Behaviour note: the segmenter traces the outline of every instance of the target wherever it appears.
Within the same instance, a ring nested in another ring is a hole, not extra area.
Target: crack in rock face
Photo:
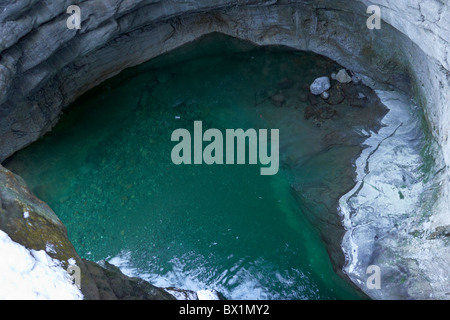
[[[281,45],[312,52],[331,58],[353,73],[340,78],[344,82],[357,79],[380,92],[396,90],[407,99],[383,95],[395,111],[396,102],[419,105],[425,113],[425,120],[413,124],[430,132],[430,146],[423,148],[435,160],[426,182],[419,185],[415,181],[424,177],[404,169],[401,180],[428,201],[408,202],[408,206],[397,206],[405,197],[404,190],[390,190],[399,198],[396,202],[389,198],[383,207],[364,206],[360,203],[344,202],[340,208],[347,234],[343,242],[356,253],[346,252],[347,261],[346,274],[372,298],[415,298],[450,299],[449,249],[450,203],[448,166],[450,159],[448,102],[450,98],[450,5],[440,0],[415,1],[403,0],[269,1],[265,0],[151,1],[96,0],[78,2],[81,11],[81,29],[68,29],[66,22],[70,16],[66,11],[72,1],[45,2],[36,0],[22,1],[4,0],[0,9],[0,162],[4,161],[17,151],[31,144],[53,128],[64,109],[78,97],[127,68],[138,65],[207,34],[218,32],[261,45]],[[380,144],[387,136],[374,136],[373,144],[379,146],[370,157],[368,172],[377,180],[377,174],[386,178],[380,185],[389,188],[393,182],[374,169],[383,167],[383,160],[375,156],[384,147],[407,137],[404,124],[392,137]],[[367,290],[365,268],[369,264],[378,264],[387,270],[381,290]],[[379,5],[381,9],[381,30],[368,30],[366,22],[369,16],[366,12],[368,5]],[[340,103],[341,91],[334,89],[325,100],[329,104]],[[353,194],[365,194],[369,177],[360,179]],[[373,210],[383,210],[387,213],[373,220],[367,218]],[[366,225],[376,226],[366,232],[373,238],[358,238]],[[362,158],[361,168],[367,168],[367,163]],[[399,171],[404,164],[395,162]],[[390,151],[395,154],[401,153],[398,148]],[[381,252],[389,252],[388,259]],[[282,104],[278,96],[276,102]]]

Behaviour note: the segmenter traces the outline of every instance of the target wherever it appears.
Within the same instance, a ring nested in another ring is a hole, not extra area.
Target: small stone
[[[324,100],[327,100],[330,96],[330,94],[326,91],[322,93],[321,96]]]
[[[286,102],[286,99],[284,95],[280,94],[277,94],[271,97],[271,101],[274,105],[278,107],[282,107]]]
[[[363,93],[359,92],[358,95],[358,99],[361,100],[367,99],[367,98]]]
[[[352,76],[351,78],[345,69],[341,69],[336,76],[336,80],[341,83],[350,83],[352,80]]]
[[[61,204],[66,202],[66,201],[70,199],[70,196],[66,195],[66,196],[59,197],[61,198],[59,200]]]
[[[342,103],[345,99],[345,97],[342,91],[339,87],[339,85],[331,88],[329,92],[329,98],[325,100],[326,103],[330,105],[337,105]]]
[[[308,95],[308,101],[311,105],[316,106],[318,103],[318,98],[317,96],[310,93]]]
[[[326,108],[325,109],[323,113],[322,111],[321,117],[326,120],[331,119],[335,116],[336,116],[337,112],[335,109],[328,107]]]
[[[312,84],[311,83],[310,90],[313,95],[320,95],[324,92],[330,89],[331,85],[330,83],[330,79],[327,77],[319,77],[321,78],[317,78]]]

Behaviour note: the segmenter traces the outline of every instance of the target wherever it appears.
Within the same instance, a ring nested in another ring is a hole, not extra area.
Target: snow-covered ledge
[[[83,295],[79,289],[73,282],[69,275],[62,266],[62,262],[52,258],[43,250],[40,251],[30,250],[19,244],[11,240],[9,236],[4,232],[0,230],[0,253],[2,257],[0,261],[0,300],[79,300],[83,299]]]

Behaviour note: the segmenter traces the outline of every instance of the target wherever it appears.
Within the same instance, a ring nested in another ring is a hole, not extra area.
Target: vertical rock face
[[[24,181],[20,178],[1,166],[0,167],[0,229],[8,234],[14,242],[20,243],[28,249],[32,249],[37,251],[44,250],[53,258],[62,262],[65,269],[69,266],[68,261],[72,258],[81,269],[82,279],[81,285],[85,290],[85,297],[89,299],[98,297],[98,292],[85,266],[67,237],[66,229],[57,217],[47,205],[35,197],[28,189]]]
[[[426,225],[422,242],[431,256],[448,254],[448,232],[450,224],[448,166],[450,162],[450,144],[449,140],[450,118],[448,109],[450,98],[450,5],[443,0],[327,0],[323,1],[305,0],[290,1],[280,0],[208,0],[204,1],[184,0],[104,0],[74,1],[3,0],[0,9],[0,162],[48,132],[57,121],[61,111],[83,93],[128,67],[137,65],[208,33],[219,32],[254,42],[261,45],[284,45],[325,55],[354,72],[367,83],[376,88],[393,88],[416,98],[424,109],[431,132],[441,147],[445,162],[441,190]],[[430,279],[430,288],[422,291],[400,290],[398,295],[393,295],[387,290],[377,291],[376,298],[449,298],[449,271],[442,265],[432,266],[415,258],[408,261],[415,276]],[[1,228],[7,228],[10,235],[20,229],[20,221],[15,218],[23,208],[14,201],[27,194],[20,179],[3,170],[0,182],[2,188],[14,182],[16,192],[10,193],[2,203]],[[368,5],[380,5],[382,22],[380,30],[369,30],[366,25]],[[81,30],[69,30],[66,25],[68,6],[76,4],[81,7]],[[54,214],[34,215],[43,228],[51,227],[64,239],[64,228]],[[61,248],[64,257],[75,254],[65,239]],[[447,244],[441,252],[426,239],[438,239]],[[42,211],[44,204],[33,201],[36,211]],[[349,230],[357,228],[357,222],[353,221]],[[382,244],[373,239],[372,247]],[[398,264],[406,265],[405,258]]]
[[[377,4],[382,8],[382,19],[406,36],[408,40],[420,49],[416,49],[406,46],[405,51],[410,73],[413,78],[411,84],[414,88],[419,101],[425,112],[428,123],[432,133],[442,148],[443,155],[447,171],[450,164],[450,116],[449,112],[450,100],[450,3],[440,0],[409,0],[391,1],[387,0],[367,1],[362,2],[367,5]],[[443,184],[443,202],[439,204],[432,222],[433,228],[450,224],[450,211],[449,204],[450,192],[448,179]]]

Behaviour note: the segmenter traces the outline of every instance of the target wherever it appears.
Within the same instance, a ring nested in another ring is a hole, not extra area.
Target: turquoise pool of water
[[[67,227],[69,236],[81,257],[95,261],[112,259],[127,267],[129,272],[162,286],[176,286],[188,289],[216,288],[230,299],[358,299],[363,296],[335,273],[317,228],[312,226],[294,197],[292,186],[301,184],[307,187],[302,195],[314,203],[314,198],[330,199],[330,207],[347,186],[339,186],[332,192],[322,188],[325,180],[335,181],[352,170],[349,159],[358,153],[357,147],[345,145],[331,147],[323,143],[327,124],[320,126],[305,119],[303,109],[305,102],[297,97],[316,77],[334,70],[335,64],[319,56],[278,48],[257,48],[220,37],[213,38],[192,44],[122,73],[77,100],[51,132],[34,144],[19,152],[7,162],[8,168],[21,175],[37,195],[49,204]],[[204,128],[233,129],[263,128],[280,130],[280,172],[274,176],[261,176],[259,165],[174,165],[171,160],[171,149],[177,144],[170,140],[174,129],[185,128],[192,132],[196,120],[202,120]],[[287,101],[278,107],[269,97],[281,91]]]

